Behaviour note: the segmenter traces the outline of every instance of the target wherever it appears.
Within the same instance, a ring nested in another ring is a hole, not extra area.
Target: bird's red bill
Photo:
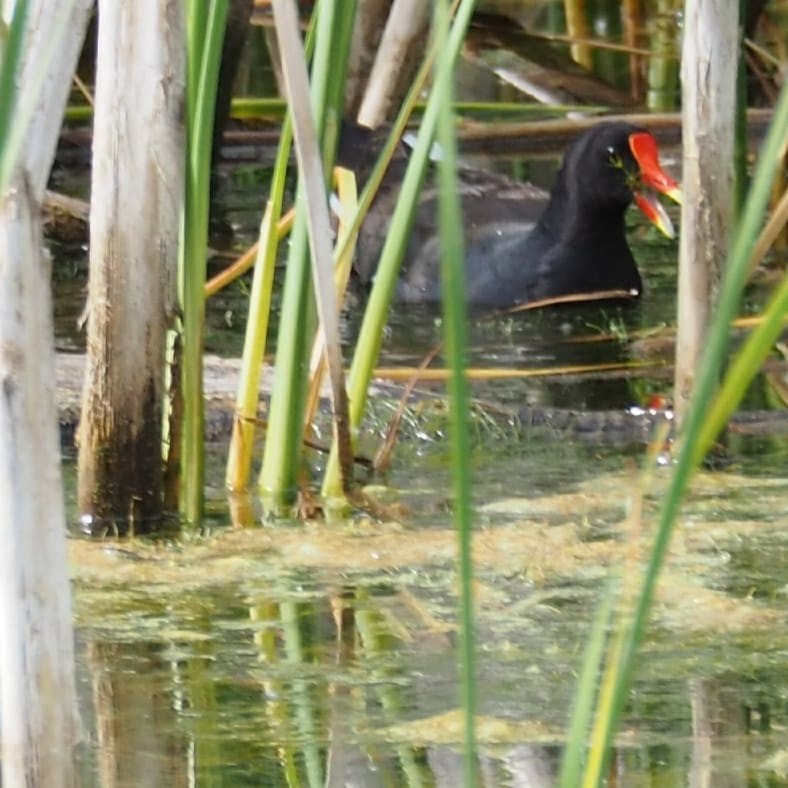
[[[647,132],[636,132],[629,136],[630,148],[640,170],[640,181],[642,185],[665,195],[680,204],[682,198],[680,186],[660,167],[658,151],[655,139]],[[646,217],[671,239],[674,235],[672,223],[665,209],[652,193],[645,190],[635,189],[634,195],[636,204]]]

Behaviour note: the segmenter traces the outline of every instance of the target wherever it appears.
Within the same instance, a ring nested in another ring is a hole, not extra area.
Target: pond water
[[[367,489],[377,504],[342,523],[286,522],[233,529],[231,511],[255,501],[228,501],[222,490],[224,445],[212,446],[209,461],[209,512],[202,527],[177,539],[113,541],[70,540],[74,579],[80,702],[87,739],[81,754],[81,785],[454,786],[462,784],[461,715],[458,708],[456,547],[452,525],[445,404],[426,383],[407,416],[389,471]],[[669,390],[669,375],[657,367],[626,376],[597,374],[474,383],[478,403],[472,413],[479,712],[479,769],[483,786],[548,786],[554,783],[589,623],[613,568],[629,574],[654,522],[668,471],[656,467],[642,477],[643,446],[609,446],[567,433],[531,430],[495,409],[502,404],[609,410],[645,403],[651,393]],[[788,438],[731,434],[725,470],[700,472],[683,515],[612,761],[610,782],[617,785],[778,786],[788,778],[785,730],[788,723],[788,479]],[[643,350],[630,341],[636,332],[673,323],[676,244],[659,238],[633,216],[630,233],[648,290],[641,304],[631,307],[594,307],[472,321],[470,366],[512,368],[627,361]],[[441,336],[435,313],[413,309],[392,314],[381,365],[415,365]],[[265,170],[250,166],[227,171],[223,206],[239,245],[252,240]],[[73,325],[82,308],[85,266],[78,253],[58,259],[56,273],[58,346],[79,351],[84,341]],[[246,285],[237,283],[218,296],[210,308],[209,351],[236,356],[242,344]],[[361,451],[374,454],[394,402],[384,397],[372,404],[375,418],[363,436]],[[748,395],[748,407],[763,407],[770,394],[762,378]],[[746,308],[755,309],[763,295],[754,289]],[[74,464],[66,463],[68,486],[73,489]],[[356,318],[349,314],[346,335],[352,339]]]

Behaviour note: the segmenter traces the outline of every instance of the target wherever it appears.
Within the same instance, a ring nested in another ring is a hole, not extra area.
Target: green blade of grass
[[[246,488],[251,465],[259,392],[259,383],[269,326],[278,239],[277,225],[281,212],[293,131],[288,117],[283,125],[273,172],[270,193],[260,230],[258,247],[249,301],[249,306],[236,405],[236,414],[227,462],[226,484],[229,489],[239,491]]]
[[[597,609],[583,656],[581,672],[577,682],[573,712],[567,736],[567,744],[563,752],[558,784],[562,788],[573,788],[581,784],[582,773],[588,730],[592,717],[600,668],[602,664],[607,640],[607,629],[612,614],[614,595],[612,585],[606,591]]]
[[[465,374],[468,324],[465,288],[465,250],[462,214],[457,173],[457,145],[452,104],[453,84],[451,78],[436,83],[435,98],[439,106],[437,121],[437,138],[441,148],[441,157],[438,165],[439,229],[441,252],[441,274],[444,340],[451,373],[448,386],[450,405],[451,460],[454,496],[454,518],[459,547],[461,700],[464,716],[464,784],[469,788],[478,784],[475,725],[476,697],[473,579],[470,448],[468,414],[469,395],[467,379]],[[440,0],[435,7],[435,40],[440,49],[446,48],[449,31],[450,12],[448,0]]]
[[[612,738],[622,712],[633,671],[636,653],[643,639],[659,573],[663,563],[680,506],[696,466],[703,454],[703,440],[709,440],[710,429],[704,429],[709,404],[714,394],[729,343],[729,325],[737,314],[744,285],[747,279],[749,258],[763,219],[781,150],[788,133],[788,83],[783,88],[774,112],[771,125],[758,159],[751,187],[733,243],[717,309],[708,337],[706,350],[688,411],[671,482],[665,494],[659,520],[639,597],[635,605],[632,622],[624,638],[620,668],[616,674],[613,692],[614,702],[609,715],[600,722],[601,739],[604,743],[605,758],[600,761],[595,774],[589,776],[589,785],[601,784],[609,758]],[[728,386],[743,390],[740,380],[729,385],[726,378],[721,391]],[[779,293],[772,305],[783,303]],[[720,405],[720,413],[730,406],[730,402],[725,406]],[[733,368],[728,375],[739,373]],[[752,359],[745,365],[751,367]]]
[[[776,341],[785,328],[785,319],[788,312],[788,276],[786,276],[775,291],[761,316],[762,320],[749,336],[732,362],[716,396],[703,421],[696,443],[693,459],[695,465],[700,463],[727,422],[736,409],[750,384]]]
[[[205,302],[204,294],[207,253],[210,169],[214,111],[220,59],[227,13],[227,0],[213,0],[207,9],[201,0],[194,0],[189,6],[187,100],[187,167],[183,233],[179,263],[178,286],[182,317],[183,350],[182,375],[183,415],[180,510],[187,522],[196,523],[202,515],[204,475],[203,430],[204,413],[202,367]]]
[[[0,61],[0,151],[4,151],[7,146],[7,141],[16,102],[16,87],[26,26],[28,7],[28,0],[16,0],[10,22],[4,32]]]

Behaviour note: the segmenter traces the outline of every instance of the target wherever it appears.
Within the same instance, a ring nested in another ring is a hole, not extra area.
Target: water
[[[451,514],[445,408],[427,386],[409,413],[389,471],[368,490],[377,505],[338,524],[292,522],[233,529],[222,487],[223,447],[213,447],[209,459],[209,514],[201,528],[176,540],[70,541],[74,580],[80,707],[88,737],[80,753],[81,785],[453,786],[461,784],[461,715],[458,709],[456,549]],[[658,512],[667,471],[656,469],[642,481],[642,447],[615,448],[527,429],[496,413],[494,405],[527,403],[589,409],[623,408],[671,385],[658,369],[645,376],[475,382],[472,452],[474,486],[479,718],[479,769],[483,786],[553,785],[590,621],[612,567],[629,567]],[[730,464],[721,472],[701,472],[683,514],[612,760],[610,781],[621,786],[708,784],[773,786],[784,784],[788,638],[786,623],[788,484],[785,478],[788,440],[732,436]],[[630,359],[632,333],[674,321],[675,245],[659,238],[633,217],[631,237],[648,288],[641,304],[472,321],[470,364],[479,367],[538,367]],[[441,335],[436,315],[425,309],[392,315],[380,364],[416,364]],[[82,308],[84,268],[77,254],[57,271],[57,329],[60,348],[79,351],[84,341],[73,323]],[[240,352],[245,314],[245,285],[226,290],[210,309],[208,349],[230,355]],[[252,238],[264,169],[252,167],[229,173],[226,211],[240,241]],[[393,405],[381,399],[373,407],[377,419],[362,436],[362,452],[373,454]],[[570,340],[612,332],[606,341],[581,344]],[[643,518],[627,518],[642,491]],[[764,382],[750,396],[753,408],[762,405]],[[345,328],[351,341],[357,317],[350,314]]]
[[[374,516],[361,511],[344,524],[286,523],[232,530],[222,489],[223,451],[215,447],[209,463],[210,514],[200,531],[177,541],[106,543],[72,540],[81,709],[90,738],[81,758],[82,785],[460,785],[461,720],[458,708],[455,536],[451,526],[445,409],[426,400],[407,420],[389,472],[370,493],[380,501]],[[706,780],[712,785],[777,785],[786,715],[788,631],[785,627],[788,499],[785,438],[738,438],[733,465],[720,473],[702,473],[684,514],[611,766],[619,786],[679,785]],[[641,448],[617,449],[528,433],[480,408],[474,417],[472,458],[475,497],[480,770],[484,786],[552,785],[554,781],[575,682],[595,605],[612,567],[627,561],[638,533],[649,530],[660,501],[664,470],[647,483],[643,526],[627,526],[625,516],[637,488]],[[637,397],[638,380],[588,384],[493,383],[478,386],[485,399],[515,402],[525,394],[538,401],[610,407]],[[531,317],[513,324],[476,327],[474,357],[478,363],[511,365],[541,336],[539,363],[551,363],[562,354],[542,341],[556,327]],[[413,361],[438,337],[433,315],[395,323],[386,346],[389,359]],[[646,304],[622,316],[634,328],[668,307]],[[614,340],[590,351],[601,358],[627,354]],[[372,454],[379,441],[379,428],[370,429],[361,443]],[[570,317],[579,334],[599,315]]]
[[[312,523],[227,531],[219,500],[203,533],[176,543],[72,543],[81,703],[93,739],[83,754],[83,785],[322,785],[330,772],[332,785],[459,785],[461,724],[457,708],[455,539],[445,507],[444,449],[420,450],[417,477],[407,445],[391,472],[391,485],[414,507],[411,516],[376,521],[363,514],[342,525]],[[788,482],[762,473],[770,458],[761,456],[726,474],[701,474],[677,536],[615,753],[613,769],[620,785],[679,784],[706,774],[714,786],[736,773],[743,784],[775,785],[766,766],[784,744],[786,669],[785,585]],[[526,475],[537,461],[527,447],[485,445],[474,450],[478,499],[476,564],[480,765],[486,786],[551,785],[590,619],[610,566],[627,560],[635,536],[622,517],[638,476],[617,453],[565,447],[551,459],[537,448],[543,474]],[[646,512],[652,517],[663,480],[658,477],[647,487]]]

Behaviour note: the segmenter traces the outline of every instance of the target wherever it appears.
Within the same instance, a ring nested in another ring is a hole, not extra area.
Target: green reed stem
[[[236,405],[236,416],[228,456],[226,475],[226,484],[229,489],[239,491],[247,488],[252,459],[256,417],[259,399],[259,386],[270,318],[278,238],[277,226],[281,213],[292,140],[292,126],[288,116],[283,125],[272,177],[270,194],[261,224],[256,258],[250,295],[243,354]]]
[[[203,435],[204,416],[202,366],[205,311],[204,291],[206,272],[211,152],[217,83],[227,12],[227,0],[213,0],[209,5],[200,0],[190,0],[187,34],[187,157],[185,207],[178,280],[179,301],[182,315],[183,355],[182,361],[183,431],[180,511],[187,522],[196,523],[203,513],[204,458]]]
[[[616,674],[613,690],[614,706],[606,719],[597,722],[606,755],[595,774],[588,776],[587,785],[601,784],[609,758],[611,743],[627,697],[638,649],[643,639],[658,577],[680,507],[693,473],[728,414],[739,400],[768,349],[766,341],[774,332],[774,320],[788,297],[784,283],[768,307],[770,318],[745,347],[746,359],[733,365],[719,389],[717,384],[729,344],[729,326],[738,311],[744,286],[747,280],[750,255],[762,223],[781,150],[788,133],[788,84],[785,84],[776,106],[771,125],[758,160],[740,224],[735,235],[717,309],[709,332],[706,350],[688,411],[671,481],[664,497],[657,530],[631,624],[625,633],[620,667]],[[711,410],[715,420],[709,424],[709,401],[714,400]],[[756,364],[756,352],[761,355]]]
[[[315,325],[315,304],[311,285],[303,191],[300,182],[296,199],[297,213],[292,235],[283,295],[269,423],[260,478],[260,488],[267,506],[275,513],[285,513],[294,500],[301,457],[309,353]],[[343,85],[354,14],[347,14],[347,4],[319,3],[315,8],[314,22],[317,26],[314,62],[311,73],[312,105],[324,160],[324,174],[329,177],[335,153],[337,120],[341,109],[332,103],[340,100],[343,90],[337,83]]]
[[[472,527],[470,455],[468,412],[469,392],[465,373],[467,341],[467,310],[465,286],[465,249],[457,167],[457,144],[452,103],[453,84],[451,78],[436,82],[436,99],[438,103],[437,136],[442,152],[438,167],[439,227],[441,250],[441,273],[444,341],[451,374],[448,385],[450,399],[451,459],[454,494],[454,517],[459,543],[461,697],[464,716],[464,782],[467,787],[478,785],[475,732],[476,690],[473,588]],[[435,20],[435,39],[441,49],[446,48],[449,32],[450,12],[447,0],[436,3]]]
[[[8,147],[8,140],[16,106],[16,88],[24,38],[28,7],[28,0],[17,0],[13,10],[13,15],[7,28],[2,31],[3,36],[0,40],[2,47],[0,51],[0,150],[5,158]],[[6,184],[5,177],[0,184],[0,192],[4,192]],[[3,173],[6,174],[7,168],[3,166]]]
[[[571,721],[567,736],[567,743],[563,753],[558,783],[561,788],[575,788],[582,783],[583,764],[587,743],[587,734],[592,718],[599,674],[605,655],[605,646],[607,642],[607,628],[611,619],[614,597],[612,590],[608,588],[598,607],[590,632],[582,662],[581,672],[578,679]]]

